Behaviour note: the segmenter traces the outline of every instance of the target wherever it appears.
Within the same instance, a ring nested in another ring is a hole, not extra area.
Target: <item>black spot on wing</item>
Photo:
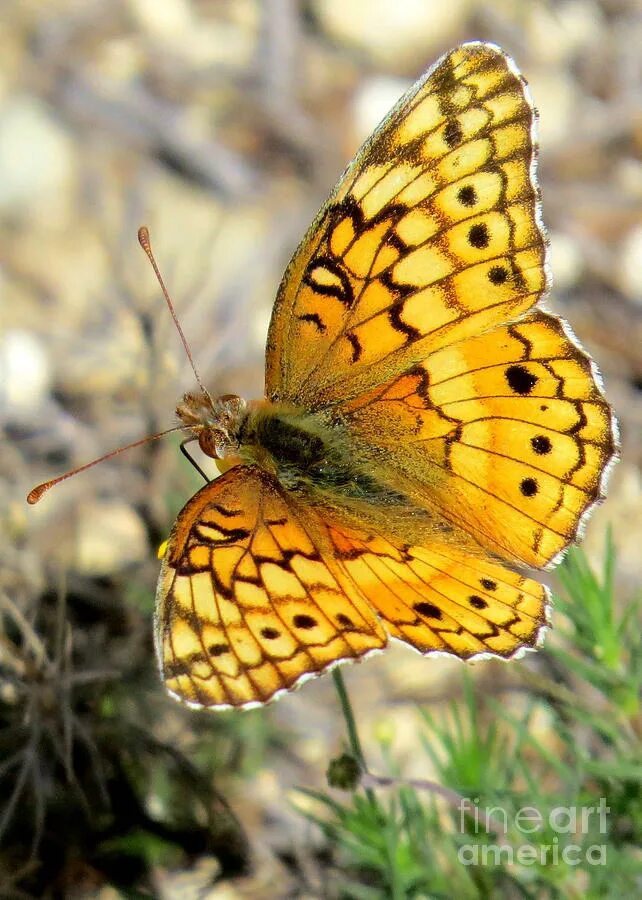
[[[522,480],[520,484],[520,490],[522,494],[526,497],[531,497],[537,494],[539,489],[536,479],[528,477]]]
[[[442,619],[442,611],[435,605],[425,601],[421,601],[413,605],[413,609],[418,613],[423,616],[437,620]]]
[[[513,365],[506,368],[505,375],[508,384],[512,391],[521,395],[527,395],[531,393],[538,381],[537,375],[532,374],[524,365]],[[541,407],[544,410],[548,407]]]
[[[535,453],[539,455],[544,455],[550,453],[552,448],[551,440],[546,435],[537,435],[531,439],[531,446]]]
[[[306,630],[316,627],[318,624],[317,620],[311,616],[306,614],[296,614],[292,620],[295,627]]]
[[[501,285],[507,281],[509,274],[505,266],[495,265],[490,268],[488,272],[488,278],[491,283],[495,285]]]
[[[490,240],[490,236],[487,225],[484,222],[473,224],[469,229],[468,238],[470,245],[478,249],[485,249],[489,244]]]
[[[260,633],[262,637],[268,640],[274,640],[280,637],[281,633],[278,629],[271,627],[265,627],[261,629]]]
[[[464,185],[459,190],[457,194],[457,198],[461,204],[467,207],[473,207],[477,202],[477,194],[475,188],[471,185]]]
[[[453,149],[460,144],[463,138],[463,131],[461,125],[457,119],[449,120],[444,129],[444,139],[447,145],[451,149]]]
[[[190,665],[187,660],[178,660],[178,659],[171,662],[165,662],[163,666],[163,675],[164,679],[169,680],[182,676],[190,674]]]

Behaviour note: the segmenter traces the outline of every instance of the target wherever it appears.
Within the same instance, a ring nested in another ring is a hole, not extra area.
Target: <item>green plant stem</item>
[[[343,677],[339,668],[335,668],[332,673],[336,689],[338,694],[347,728],[350,747],[353,754],[359,763],[362,771],[367,772],[367,768],[356,725],[356,723]]]
[[[362,772],[367,773],[368,771],[360,740],[354,715],[343,677],[339,668],[336,668],[331,672],[338,695],[346,725],[349,743],[351,751],[358,763]],[[374,792],[370,787],[364,790],[369,801],[373,807],[377,806],[376,796]]]

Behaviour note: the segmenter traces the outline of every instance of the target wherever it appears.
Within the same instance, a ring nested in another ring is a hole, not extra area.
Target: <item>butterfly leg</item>
[[[206,483],[211,480],[186,449],[186,445],[196,440],[196,438],[190,437],[182,441],[180,445],[180,450],[181,452],[204,479]]]

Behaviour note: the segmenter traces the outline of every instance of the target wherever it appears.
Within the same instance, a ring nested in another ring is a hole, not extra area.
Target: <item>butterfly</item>
[[[549,623],[548,589],[522,572],[525,567],[546,568],[558,562],[604,493],[607,474],[617,454],[617,427],[595,366],[565,322],[545,311],[540,304],[550,285],[536,171],[536,115],[525,82],[513,61],[494,44],[465,43],[445,55],[404,95],[351,162],[293,256],[279,288],[268,333],[264,399],[251,402],[229,395],[213,399],[205,390],[186,395],[176,411],[180,422],[205,453],[218,460],[224,473],[198,491],[179,514],[166,546],[158,586],[154,637],[161,675],[170,694],[194,707],[218,709],[258,707],[342,662],[363,659],[395,638],[425,655],[446,654],[466,660],[494,657],[513,659],[539,644]]]

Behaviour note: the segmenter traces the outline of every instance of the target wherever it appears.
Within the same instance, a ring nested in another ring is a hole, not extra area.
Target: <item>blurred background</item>
[[[623,434],[622,459],[613,476],[608,501],[594,514],[585,543],[590,560],[600,565],[609,523],[618,553],[617,588],[624,599],[640,586],[642,551],[642,16],[638,0],[483,0],[162,0],[4,0],[0,5],[0,523],[0,706],[1,885],[12,896],[117,896],[117,890],[142,890],[144,896],[192,896],[223,874],[207,896],[334,896],[319,873],[335,862],[321,831],[303,817],[292,800],[296,787],[323,788],[328,761],[344,747],[344,726],[330,677],[311,684],[265,711],[207,716],[183,710],[166,696],[157,680],[150,634],[159,547],[176,514],[200,483],[170,438],[121,455],[57,487],[32,509],[24,495],[35,484],[149,433],[172,426],[175,403],[194,383],[187,361],[135,231],[145,223],[200,373],[213,394],[262,395],[265,336],[275,293],[289,256],[349,159],[402,92],[443,52],[467,39],[492,40],[511,54],[529,81],[540,116],[540,175],[555,278],[551,307],[569,321],[602,370]],[[435,714],[461,690],[461,665],[423,660],[397,646],[345,674],[372,767],[385,770],[383,747],[403,775],[431,777],[430,761],[417,753],[416,703],[428,704]],[[536,661],[511,667],[482,662],[471,669],[475,682],[496,694]]]

